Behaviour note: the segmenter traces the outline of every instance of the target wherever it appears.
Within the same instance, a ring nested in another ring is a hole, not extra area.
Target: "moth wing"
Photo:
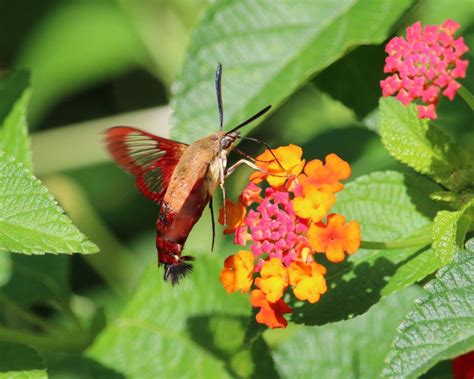
[[[105,139],[107,148],[110,153],[119,166],[136,177],[136,184],[140,191],[147,197],[155,202],[160,203],[169,184],[173,172],[183,153],[189,145],[156,136],[152,134],[130,127],[117,126],[107,130]]]

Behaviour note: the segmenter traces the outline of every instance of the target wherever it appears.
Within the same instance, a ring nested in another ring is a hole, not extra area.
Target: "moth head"
[[[236,131],[232,132],[232,131],[223,135],[221,139],[220,144],[221,150],[230,151],[234,143],[239,136],[239,132]]]

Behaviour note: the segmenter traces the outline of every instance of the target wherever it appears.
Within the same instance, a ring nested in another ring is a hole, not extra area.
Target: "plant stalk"
[[[458,91],[458,93],[472,110],[474,110],[474,96],[468,91],[466,87],[462,86],[461,86]]]
[[[385,250],[400,249],[419,246],[420,247],[429,245],[432,241],[432,237],[431,232],[432,226],[430,223],[429,225],[420,229],[409,237],[386,242],[374,241],[361,241],[361,248],[375,250]]]

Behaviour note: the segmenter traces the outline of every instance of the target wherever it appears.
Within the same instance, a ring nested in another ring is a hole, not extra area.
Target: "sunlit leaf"
[[[309,78],[343,56],[349,49],[361,44],[374,44],[382,42],[386,37],[392,25],[412,2],[408,0],[400,1],[391,0],[366,2],[358,0],[303,2],[295,0],[277,1],[228,0],[216,2],[209,7],[194,34],[182,73],[174,88],[175,96],[172,103],[175,112],[173,138],[189,142],[217,130],[218,121],[213,80],[214,71],[218,62],[223,63],[223,90],[226,126],[233,127],[270,103],[276,107]]]
[[[282,333],[284,340],[271,350],[277,369],[281,378],[301,379],[312,378],[378,378],[383,365],[383,360],[396,333],[396,328],[402,320],[406,312],[413,308],[413,299],[422,292],[412,287],[384,299],[365,314],[354,319],[316,328],[308,326],[297,328],[289,338],[284,338],[286,331],[274,331],[266,333],[270,344],[273,339],[278,339],[278,335]]]
[[[447,359],[453,358],[474,349],[474,249],[468,249],[457,254],[451,264],[439,270],[437,277],[426,285],[427,294],[416,300],[416,308],[408,314],[407,320],[400,325],[398,334],[387,357],[383,377],[390,378],[417,378],[438,362]]]
[[[472,200],[458,211],[442,211],[438,212],[434,220],[433,229],[433,248],[440,263],[445,264],[450,262],[456,250],[457,250],[463,246],[466,234],[474,220],[474,200]]]
[[[33,175],[12,157],[0,152],[0,195],[2,199],[0,203],[0,250],[4,250],[27,254],[62,253],[80,253],[87,254],[97,252],[97,247],[86,238],[71,222],[47,191]]]
[[[224,378],[244,373],[245,378],[256,367],[261,368],[265,361],[271,358],[261,350],[257,358],[245,350],[241,351],[244,338],[246,321],[250,315],[250,305],[245,295],[226,293],[219,281],[219,267],[222,263],[222,259],[199,257],[196,261],[193,273],[178,285],[174,287],[162,280],[162,270],[151,266],[144,275],[133,297],[121,315],[103,331],[88,352],[89,357],[104,365],[124,374],[128,378],[141,378],[146,378],[173,377],[207,378],[212,377]],[[269,372],[272,363],[269,363],[263,372]]]
[[[430,225],[434,212],[435,203],[427,196],[438,187],[427,179],[386,171],[364,176],[350,183],[338,194],[334,211],[345,215],[348,220],[357,220],[361,225],[361,233],[363,241],[375,241],[388,242],[406,237]],[[402,249],[380,250],[367,250],[361,249],[342,263],[335,264],[325,263],[328,268],[327,278],[328,290],[317,304],[295,305],[296,309],[291,317],[294,322],[308,324],[322,324],[346,319],[364,313],[384,296],[420,280],[430,273],[423,270],[401,282],[395,275],[421,251],[427,243],[421,245]],[[426,258],[437,261],[436,257],[433,255]]]
[[[380,132],[383,143],[392,156],[421,173],[429,176],[436,181],[452,189],[458,189],[466,185],[461,172],[455,172],[459,169],[471,167],[470,157],[469,153],[456,143],[450,136],[434,123],[429,123],[427,119],[418,119],[417,110],[413,104],[406,106],[394,98],[381,98],[380,103]]]

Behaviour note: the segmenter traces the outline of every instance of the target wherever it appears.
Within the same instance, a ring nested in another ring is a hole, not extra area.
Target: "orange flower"
[[[250,251],[242,250],[235,255],[229,256],[224,262],[224,268],[221,272],[220,279],[227,292],[233,292],[241,289],[242,294],[246,292],[250,289],[253,280],[252,275],[254,268],[254,257]]]
[[[271,186],[276,188],[284,184],[289,176],[296,176],[301,173],[306,161],[301,159],[302,155],[302,148],[296,145],[290,144],[290,145],[277,148],[272,150],[273,156],[269,150],[267,150],[256,158],[256,165],[266,172],[255,172],[250,177],[251,181],[258,184],[263,180],[266,179]],[[267,173],[274,174],[269,176]]]
[[[327,190],[320,190],[313,186],[308,186],[303,188],[303,196],[295,197],[293,201],[293,206],[295,214],[303,218],[310,219],[314,222],[321,221],[326,215],[329,210],[334,204],[336,200],[335,195]]]
[[[234,204],[231,200],[226,200],[224,207],[220,208],[218,222],[222,225],[224,225],[224,208],[226,213],[226,222],[228,227],[224,230],[224,234],[231,234],[242,225],[244,224],[246,212],[246,208],[242,201],[239,197],[238,203]]]
[[[255,280],[255,284],[265,293],[266,299],[270,302],[274,303],[282,297],[284,291],[288,285],[288,273],[286,267],[282,263],[280,259],[274,258],[269,259],[271,260],[265,261],[260,272],[260,277]]]
[[[296,297],[301,301],[308,300],[311,304],[320,300],[320,295],[325,293],[327,290],[326,282],[324,276],[326,272],[326,268],[323,266],[314,262],[310,264],[308,264],[301,262],[293,262],[288,269],[290,280],[290,284],[294,286],[293,291]]]
[[[326,156],[324,166],[321,160],[313,160],[307,163],[304,169],[304,173],[298,176],[299,181],[303,187],[311,185],[321,189],[326,188],[335,193],[343,189],[344,185],[339,181],[342,179],[347,179],[351,173],[350,165],[335,154],[333,153]]]
[[[287,326],[287,321],[282,314],[291,313],[292,309],[281,299],[276,302],[272,303],[268,301],[264,293],[261,290],[257,289],[251,292],[250,297],[250,302],[253,307],[261,307],[260,311],[257,313],[256,318],[257,322],[264,324],[272,328],[283,328]]]
[[[355,253],[358,249],[360,245],[360,225],[355,221],[351,221],[345,225],[345,216],[337,214],[330,214],[327,219],[327,225],[322,222],[310,225],[307,235],[310,243],[314,250],[318,252],[325,252],[328,260],[335,263],[343,261],[345,256],[344,252],[351,254]]]

